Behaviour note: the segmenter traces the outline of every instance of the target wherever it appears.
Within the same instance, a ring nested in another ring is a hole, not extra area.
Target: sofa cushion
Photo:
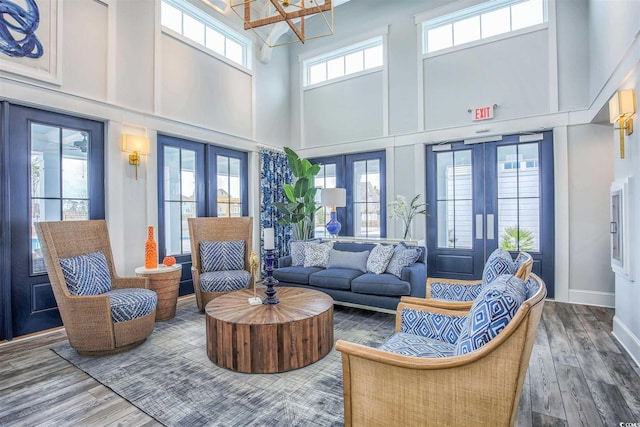
[[[329,255],[329,260],[327,268],[342,268],[359,270],[365,274],[367,271],[367,261],[370,251],[355,252],[347,251],[339,251],[332,248]]]
[[[367,273],[356,278],[351,281],[351,288],[352,292],[377,295],[390,296],[397,296],[410,295],[411,291],[411,287],[410,283],[401,280],[392,274],[385,273],[381,274]]]
[[[156,308],[158,299],[156,293],[152,290],[137,288],[131,288],[127,289],[120,289],[112,290],[106,293],[109,298],[112,320],[114,322],[120,322],[132,320],[145,316],[153,312]]]
[[[403,332],[398,332],[393,334],[390,338],[381,345],[378,349],[408,356],[436,358],[454,356],[455,345],[439,340]]]
[[[508,251],[499,248],[494,250],[486,262],[483,270],[482,279],[483,285],[489,284],[499,276],[505,274],[515,274],[515,266],[512,258]]]
[[[251,274],[245,270],[226,270],[222,271],[213,271],[200,274],[199,281],[201,290],[205,292],[228,292],[246,288],[250,285],[251,279]]]
[[[525,286],[523,281],[510,274],[500,276],[489,284],[485,285],[474,302],[467,316],[467,321],[463,328],[456,346],[455,354],[459,355],[468,353],[481,347],[500,333],[514,316],[525,299]]]
[[[291,257],[291,266],[300,266],[304,265],[305,253],[305,249],[306,245],[311,244],[319,244],[321,239],[311,239],[307,240],[295,240],[289,242],[289,253]]]
[[[394,250],[394,246],[377,244],[371,251],[367,260],[367,272],[376,274],[380,274],[384,273],[393,255]]]
[[[203,272],[221,271],[230,270],[240,270],[244,269],[245,250],[245,240],[239,240],[237,241],[203,241],[199,242],[201,263]]]
[[[392,256],[386,269],[386,272],[401,278],[402,269],[405,267],[410,267],[415,263],[420,256],[421,252],[419,248],[415,247],[410,248],[400,242],[394,249]]]
[[[349,290],[351,286],[351,280],[363,274],[360,270],[341,268],[331,268],[329,269],[321,270],[310,275],[309,278],[309,285],[330,289],[336,289]]]
[[[280,282],[301,284],[308,285],[309,283],[309,277],[311,274],[322,270],[321,268],[315,267],[293,266],[285,267],[274,270],[273,275]]]
[[[455,316],[422,310],[417,310],[405,307],[401,311],[401,332],[403,332],[439,340],[444,341],[452,345],[456,344],[466,321],[466,316]]]
[[[69,291],[73,295],[79,296],[96,295],[102,294],[111,290],[111,277],[106,258],[103,252],[99,251],[73,257],[58,259]]]
[[[305,245],[305,249],[304,267],[314,267],[327,268],[329,261],[329,255],[332,248],[332,242],[325,242],[327,243]]]

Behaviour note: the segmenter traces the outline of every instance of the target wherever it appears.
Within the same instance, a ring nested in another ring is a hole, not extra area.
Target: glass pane
[[[370,237],[379,237],[381,224],[380,217],[380,202],[374,202],[372,203],[368,203],[365,212],[364,211],[365,216],[367,231],[367,235]],[[379,200],[379,197],[376,199]]]
[[[518,223],[518,203],[517,199],[498,199],[498,243],[500,248],[511,251],[515,251],[518,250],[518,241],[517,237]]]
[[[458,45],[481,39],[480,38],[480,23],[479,16],[474,16],[460,21],[454,22],[453,26],[454,40],[454,45]]]
[[[181,163],[181,172],[180,176],[181,180],[180,191],[180,196],[179,200],[188,201],[195,201],[196,199],[195,195],[196,183],[196,152],[189,150],[182,150]]]
[[[241,203],[241,163],[240,159],[236,158],[229,158],[229,190],[231,198],[231,203]]]
[[[517,149],[517,145],[511,145],[509,146],[502,146],[497,148],[497,162],[498,198],[516,198],[518,195],[518,166],[519,166]]]
[[[519,250],[530,252],[539,252],[540,230],[540,200],[537,198],[526,198],[519,200],[519,234],[518,238],[519,242]]]
[[[61,219],[60,214],[60,200],[32,199],[31,204],[31,234],[32,270],[33,274],[41,273],[46,271],[41,251],[41,246],[33,226],[36,222],[45,221],[58,221]]]
[[[482,38],[485,38],[500,34],[505,33],[510,31],[510,10],[509,6],[504,8],[485,13],[481,15],[481,22]]]
[[[471,151],[467,150],[454,152],[454,172],[455,176],[454,183],[454,192],[456,200],[471,200],[473,195],[472,184]]]
[[[328,235],[326,228],[326,223],[329,222],[330,216],[330,207],[323,207],[318,211],[314,217],[314,224],[315,237],[327,237]],[[344,225],[341,220],[341,225],[344,226]]]
[[[452,31],[452,24],[447,24],[440,27],[429,29],[427,33],[427,40],[428,52],[432,52],[453,46]]]
[[[226,51],[225,56],[229,59],[239,64],[244,65],[244,52],[242,45],[228,38],[226,40]]]
[[[61,189],[60,151],[61,147],[60,132],[60,128],[36,124],[31,124],[31,193],[32,197],[44,197],[57,198],[61,197],[60,191]]]
[[[231,203],[230,206],[230,216],[233,217],[240,217],[241,215],[241,204],[237,203]]]
[[[436,154],[437,172],[437,200],[453,199],[452,189],[453,187],[453,152],[441,152]]]
[[[64,142],[63,147],[62,170],[63,198],[88,198],[87,154],[90,144],[88,133],[75,130],[63,129],[62,134]]]
[[[228,217],[229,215],[229,206],[228,199],[223,199],[225,198],[220,197],[220,190],[218,190],[219,197],[218,198],[216,208],[217,206],[217,209],[216,216],[221,217]]]
[[[85,220],[89,219],[89,204],[88,200],[84,199],[80,200],[75,199],[63,199],[63,220]]]
[[[363,51],[358,51],[351,54],[345,56],[345,64],[346,74],[350,74],[362,71],[364,68],[363,55]]]
[[[520,198],[527,197],[540,197],[540,186],[538,147],[538,143],[534,143],[532,144],[522,144],[518,146],[519,158],[518,188],[519,196]]]
[[[340,57],[327,61],[327,79],[331,79],[340,77],[344,76],[344,57]]]
[[[183,32],[184,36],[192,40],[201,45],[204,45],[204,36],[205,32],[204,29],[205,27],[203,23],[197,20],[190,16],[185,14],[183,17],[183,26],[184,24]]]
[[[181,241],[183,234],[181,219],[181,202],[164,202],[165,216],[165,242],[167,255],[178,255],[182,253],[182,245]],[[188,239],[188,226],[187,229],[187,233],[183,235]]]
[[[335,164],[330,164],[324,165],[325,175],[325,186],[328,188],[335,188],[337,184],[336,177],[337,173],[336,172],[336,164],[334,163]]]
[[[206,47],[224,56],[225,50],[225,38],[222,34],[215,30],[210,27],[206,27]]]
[[[182,12],[174,7],[162,1],[161,6],[161,24],[166,27],[170,28],[170,29],[179,33],[182,33]]]
[[[353,210],[354,210],[353,214],[354,226],[354,236],[359,237],[366,237],[367,235],[366,225],[365,219],[364,221],[365,216],[364,212],[367,204],[361,203],[354,203]]]
[[[439,248],[454,248],[454,236],[453,207],[453,202],[444,200],[444,201],[437,201],[437,244]]]
[[[354,178],[352,187],[353,191],[353,199],[354,203],[358,202],[362,202],[366,201],[366,161],[353,161]]]
[[[315,64],[309,67],[309,84],[313,84],[322,82],[327,79],[326,62]]]
[[[181,152],[180,148],[164,146],[164,182],[165,200],[170,200],[177,201],[181,200]]]
[[[512,31],[538,24],[544,22],[544,9],[543,0],[530,0],[511,6],[511,11]]]
[[[230,216],[230,208],[229,204],[231,200],[229,176],[229,157],[217,155],[216,159],[217,169],[216,183],[217,187],[217,216],[222,217],[226,217]]]
[[[182,253],[187,254],[191,253],[189,234],[188,225],[188,218],[196,218],[196,202],[182,202],[181,231]]]
[[[364,68],[369,69],[381,66],[383,65],[383,45],[379,45],[364,50]]]
[[[473,217],[472,204],[472,200],[456,200],[454,204],[455,206],[454,219],[455,225],[454,246],[458,249],[472,249],[472,237],[473,227],[472,223]]]

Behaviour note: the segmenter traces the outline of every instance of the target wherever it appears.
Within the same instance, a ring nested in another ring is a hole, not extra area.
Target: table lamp
[[[321,191],[321,204],[327,207],[331,207],[330,219],[326,226],[327,231],[331,237],[337,237],[341,228],[341,224],[337,219],[336,207],[346,207],[346,189],[342,188],[323,188]]]

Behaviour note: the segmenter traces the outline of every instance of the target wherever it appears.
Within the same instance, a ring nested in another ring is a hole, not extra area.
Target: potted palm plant
[[[301,159],[294,151],[287,147],[283,147],[294,178],[294,184],[284,184],[283,188],[287,201],[284,203],[275,201],[274,205],[281,212],[283,216],[278,222],[282,225],[291,225],[292,235],[293,239],[298,240],[305,240],[313,237],[313,216],[320,207],[316,205],[315,198],[317,190],[314,186],[314,177],[320,172],[320,165],[313,165],[306,159]]]

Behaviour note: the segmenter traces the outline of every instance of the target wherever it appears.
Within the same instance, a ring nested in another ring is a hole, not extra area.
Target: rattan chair
[[[43,256],[56,301],[70,345],[80,354],[93,356],[115,353],[127,350],[141,343],[153,332],[155,321],[155,309],[150,313],[132,320],[116,322],[112,321],[112,316],[109,296],[105,295],[75,296],[69,290],[59,260],[98,251],[102,252],[105,256],[111,277],[111,286],[112,290],[135,288],[149,289],[148,279],[140,277],[119,277],[115,270],[106,221],[102,220],[40,222],[35,224],[36,231],[42,247]]]
[[[452,310],[469,310],[473,304],[473,300],[480,290],[482,284],[482,280],[464,280],[440,278],[427,278],[425,298],[407,297],[401,297],[403,302],[415,304],[422,304]],[[524,281],[528,280],[532,270],[533,262],[532,256],[526,252],[520,252],[514,262],[516,267],[514,275]],[[455,298],[449,298],[445,299],[441,298],[443,291],[449,290],[449,295],[455,295]],[[437,288],[437,292],[433,291]]]
[[[250,273],[250,256],[252,248],[253,222],[253,217],[202,217],[200,218],[189,218],[188,221],[191,247],[193,284],[198,308],[203,311],[209,301],[228,292],[208,292],[203,290],[200,283],[200,278],[203,273],[203,269],[200,250],[200,242],[219,242],[245,240],[244,266],[244,270]],[[247,285],[248,288],[251,282],[250,279]]]
[[[503,330],[481,347],[466,354],[447,357],[418,357],[403,355],[340,340],[336,343],[336,350],[342,352],[345,426],[465,426],[512,426],[515,420],[522,389],[546,294],[544,282],[534,274],[528,279],[537,282],[538,290],[523,303]],[[466,316],[467,312],[454,311],[420,305],[400,303],[397,310],[396,331],[401,331],[401,311],[406,308],[451,316]]]

